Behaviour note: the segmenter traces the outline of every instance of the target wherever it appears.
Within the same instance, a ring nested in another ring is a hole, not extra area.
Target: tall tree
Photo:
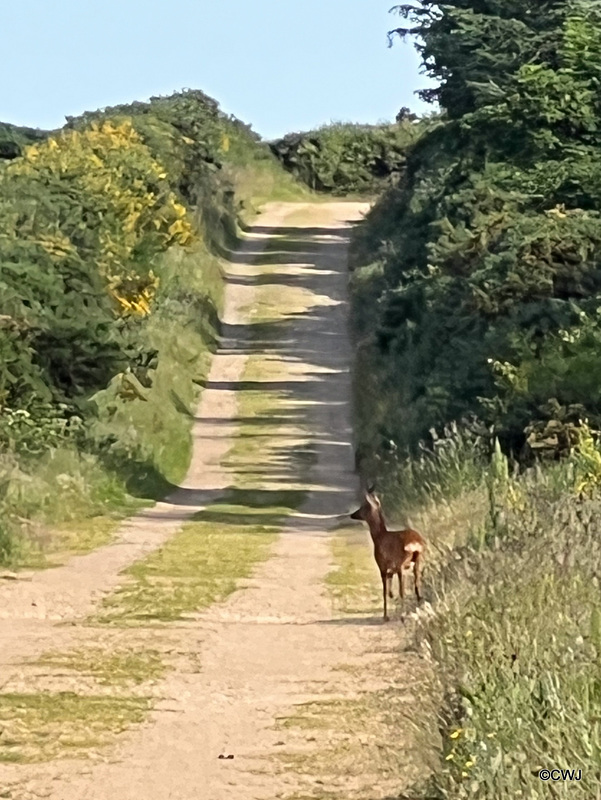
[[[425,0],[420,4],[395,7],[407,24],[390,33],[416,36],[428,74],[439,84],[421,96],[439,102],[445,114],[409,153],[406,180],[396,193],[387,197],[387,243],[380,253],[387,285],[378,307],[378,340],[389,365],[391,387],[403,380],[394,403],[405,420],[413,413],[415,430],[402,432],[409,440],[468,412],[476,412],[517,443],[529,422],[554,412],[548,409],[579,403],[601,420],[601,366],[598,392],[591,393],[590,368],[587,382],[574,379],[574,368],[558,369],[562,359],[589,363],[593,339],[601,347],[594,323],[601,300],[601,0],[449,0],[443,4]],[[587,355],[583,362],[577,341],[586,342]]]

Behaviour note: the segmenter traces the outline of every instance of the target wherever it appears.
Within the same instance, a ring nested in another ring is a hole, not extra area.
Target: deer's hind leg
[[[404,555],[398,571],[397,572],[399,579],[400,599],[404,599],[404,589],[403,574],[404,570],[408,568],[411,563],[413,558],[413,554],[409,552]]]
[[[402,570],[398,570],[397,573],[399,585],[399,597],[401,600],[404,599],[404,587],[403,574]]]
[[[392,585],[393,587],[393,583],[394,573],[391,573],[387,575],[387,589],[388,597],[391,599],[395,598],[394,597],[393,590]]]
[[[387,622],[389,619],[387,612],[387,585],[388,581],[386,572],[382,572],[381,574],[383,590],[383,621]]]
[[[417,553],[414,562],[414,573],[415,591],[418,602],[421,601],[421,575],[423,567],[423,557],[421,553]]]

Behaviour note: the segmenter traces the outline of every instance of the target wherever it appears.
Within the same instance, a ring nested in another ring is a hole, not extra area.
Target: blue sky
[[[394,0],[253,0],[179,0],[173,3],[154,0],[31,0],[4,4],[0,37],[4,79],[0,84],[0,121],[44,128],[61,127],[65,116],[189,87],[201,89],[219,101],[223,109],[248,122],[264,137],[272,138],[293,130],[305,130],[330,121],[374,122],[393,119],[400,106],[426,110],[412,92],[428,84],[419,71],[419,58],[411,45],[399,43],[389,50],[385,34],[399,19],[387,13]]]

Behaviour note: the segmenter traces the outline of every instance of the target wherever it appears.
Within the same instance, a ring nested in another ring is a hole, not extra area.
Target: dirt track
[[[245,362],[251,352],[265,359],[265,390],[276,384],[291,425],[283,447],[254,468],[264,489],[295,484],[290,451],[309,443],[314,451],[307,498],[298,512],[289,518],[268,559],[227,599],[187,622],[132,634],[138,642],[146,638],[181,656],[181,663],[155,689],[160,699],[146,722],[123,735],[98,763],[72,759],[29,765],[0,765],[0,788],[13,787],[12,797],[44,797],[61,800],[259,800],[343,797],[385,800],[419,775],[425,758],[416,756],[421,741],[412,733],[395,729],[395,742],[379,711],[344,722],[360,692],[384,692],[401,677],[404,685],[395,688],[410,717],[415,699],[412,681],[421,669],[416,656],[408,654],[400,668],[401,626],[381,626],[377,606],[354,616],[335,611],[323,583],[332,566],[333,516],[349,510],[356,498],[350,423],[350,349],[346,327],[346,251],[349,221],[359,219],[366,206],[350,203],[325,204],[278,204],[267,207],[229,271],[224,336],[200,403],[194,428],[195,452],[186,482],[169,500],[129,521],[114,543],[26,581],[0,587],[1,685],[24,692],[28,682],[17,663],[45,651],[95,641],[110,648],[113,631],[97,633],[76,623],[93,611],[102,596],[121,582],[120,570],[160,545],[186,520],[236,481],[223,462],[236,431],[237,404]],[[294,311],[286,316],[282,339],[250,346],[248,328],[262,287],[279,285],[294,295]],[[299,704],[333,697],[342,719],[331,725],[279,727],[276,720],[295,715]],[[311,754],[329,748],[348,760],[348,769],[328,768]],[[293,238],[299,245],[296,252],[279,253],[272,245],[275,234]],[[262,264],[260,252],[271,241],[268,264]],[[367,533],[360,531],[361,541],[368,553]],[[234,754],[234,759],[218,759],[219,754]]]

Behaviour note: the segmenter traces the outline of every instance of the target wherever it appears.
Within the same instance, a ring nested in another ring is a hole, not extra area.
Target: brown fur
[[[378,498],[370,492],[366,492],[364,501],[360,508],[350,515],[351,519],[364,521],[368,524],[374,545],[374,556],[381,575],[383,587],[383,620],[388,621],[387,606],[387,594],[392,598],[392,581],[394,574],[398,575],[401,600],[404,596],[403,571],[413,567],[416,598],[421,601],[421,575],[425,542],[422,536],[415,530],[388,531]]]

